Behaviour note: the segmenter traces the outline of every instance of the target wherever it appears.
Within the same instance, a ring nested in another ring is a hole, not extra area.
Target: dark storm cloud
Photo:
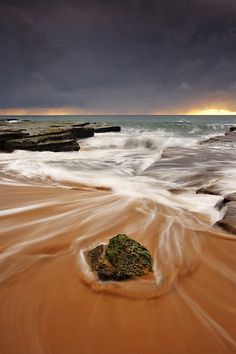
[[[179,110],[183,107],[197,106],[207,102],[227,102],[230,108],[236,109],[235,99],[236,93],[236,0],[115,0],[111,1],[101,0],[74,1],[70,0],[54,0],[14,1],[1,1],[0,10],[0,63],[1,77],[0,108],[17,107],[50,107],[76,106],[88,109],[125,112],[134,111],[142,112]]]

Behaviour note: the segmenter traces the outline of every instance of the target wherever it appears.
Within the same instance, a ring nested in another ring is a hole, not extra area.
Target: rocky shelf
[[[204,144],[225,143],[236,143],[236,127],[232,126],[224,134],[215,136],[210,138],[206,140],[201,141],[200,144]]]
[[[23,121],[18,121],[13,127],[13,123],[9,120],[0,121],[0,150],[4,152],[11,152],[15,150],[46,151],[60,152],[69,151],[78,151],[80,148],[78,140],[93,137],[96,133],[117,132],[121,130],[121,126],[111,125],[106,123],[72,122],[37,122],[25,120]]]
[[[197,194],[202,194],[217,195],[222,196],[223,200],[215,206],[219,209],[225,208],[225,212],[222,219],[217,222],[216,225],[234,234],[236,234],[236,192],[225,195],[222,195],[222,191],[217,188],[217,187],[213,185],[201,188],[196,191]]]

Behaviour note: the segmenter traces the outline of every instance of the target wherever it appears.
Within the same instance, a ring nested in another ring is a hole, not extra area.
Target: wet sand
[[[168,208],[145,199],[136,199],[115,195],[110,192],[93,188],[71,188],[0,185],[1,204],[0,209],[0,299],[1,306],[0,327],[0,353],[5,354],[76,354],[227,354],[236,353],[236,329],[235,322],[236,298],[235,293],[236,277],[235,272],[236,260],[235,255],[236,247],[235,236],[225,233],[220,229],[208,227],[203,215],[192,214],[186,211]],[[129,234],[149,248],[156,262],[153,275],[139,280],[120,283],[99,283],[88,269],[83,251],[100,242],[105,242],[112,236],[120,232]]]

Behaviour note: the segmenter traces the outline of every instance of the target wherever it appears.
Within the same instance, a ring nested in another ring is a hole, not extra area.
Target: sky
[[[0,114],[22,113],[69,114],[177,114],[211,112],[236,112],[236,0],[53,0],[0,0]]]

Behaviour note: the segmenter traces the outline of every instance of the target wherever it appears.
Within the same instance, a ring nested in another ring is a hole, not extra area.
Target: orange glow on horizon
[[[13,116],[28,115],[53,115],[84,115],[95,114],[95,111],[89,111],[84,109],[69,107],[64,107],[60,108],[12,108],[0,109],[0,115],[4,115],[8,116],[13,115]]]
[[[203,109],[197,110],[193,110],[188,113],[190,115],[236,115],[236,112],[231,111],[227,109],[210,108],[207,108]]]
[[[236,111],[231,111],[227,109],[217,108],[208,108],[208,107],[200,109],[193,109],[187,112],[179,111],[162,111],[142,112],[134,111],[130,112],[100,111],[79,108],[77,107],[61,107],[59,108],[10,108],[0,109],[0,115],[5,116],[17,116],[38,115],[47,116],[68,115],[123,115],[121,114],[128,115],[180,115],[236,115]]]

